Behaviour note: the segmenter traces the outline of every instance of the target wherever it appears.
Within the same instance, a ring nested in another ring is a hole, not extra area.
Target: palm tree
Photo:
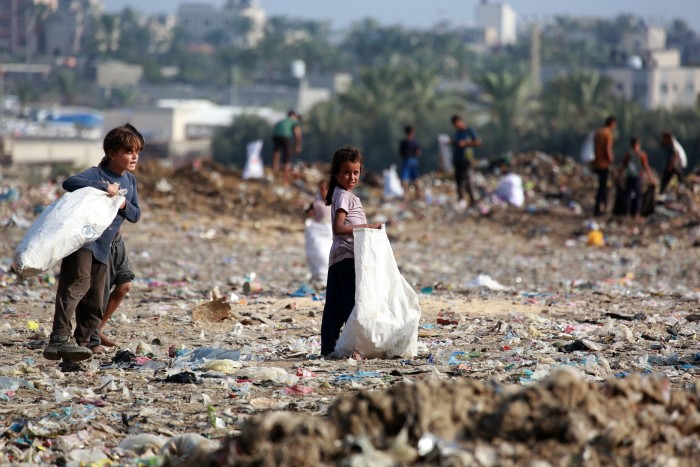
[[[505,70],[484,73],[476,81],[482,92],[482,100],[490,106],[491,124],[494,139],[493,143],[495,150],[499,154],[505,151],[512,150],[517,136],[516,132],[520,119],[524,113],[527,102],[527,88],[528,80],[527,75],[521,72],[516,72]]]

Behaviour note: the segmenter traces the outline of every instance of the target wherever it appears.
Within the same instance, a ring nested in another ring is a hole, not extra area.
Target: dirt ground
[[[288,296],[309,281],[304,249],[304,207],[311,201],[314,172],[287,190],[266,182],[245,182],[214,168],[175,174],[147,165],[139,176],[143,214],[140,223],[122,228],[136,278],[130,293],[107,330],[121,345],[84,365],[78,372],[64,372],[41,356],[51,328],[57,269],[22,282],[9,272],[13,251],[25,229],[8,221],[0,241],[0,383],[1,413],[0,463],[126,465],[404,465],[416,463],[454,465],[691,465],[700,453],[700,419],[698,401],[700,299],[696,219],[690,210],[674,215],[657,214],[642,225],[606,219],[600,223],[608,244],[600,248],[586,246],[586,235],[590,222],[567,203],[535,193],[527,211],[482,203],[482,209],[461,211],[450,202],[382,202],[375,187],[360,193],[370,218],[387,223],[387,230],[401,273],[420,295],[422,313],[418,355],[410,359],[369,359],[327,360],[319,358],[323,284],[309,284],[317,293],[304,297]],[[218,291],[229,317],[217,322],[193,320],[193,308],[209,302]],[[431,177],[434,193],[450,193],[448,184]],[[482,285],[486,275],[505,288],[497,291]],[[28,204],[15,210],[31,221]]]

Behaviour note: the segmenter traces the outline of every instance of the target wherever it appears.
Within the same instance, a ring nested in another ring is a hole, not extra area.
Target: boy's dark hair
[[[605,121],[605,126],[609,126],[612,124],[617,122],[617,118],[615,116],[611,115],[607,117]]]
[[[413,126],[411,125],[406,125],[404,128],[404,132],[407,136],[412,133],[413,133]]]
[[[125,124],[110,130],[103,140],[103,148],[105,155],[97,166],[104,167],[108,165],[110,160],[109,155],[122,149],[129,151],[141,152],[145,146],[145,141],[142,135],[134,126],[129,123]]]
[[[337,149],[334,153],[332,159],[328,191],[325,200],[326,205],[330,206],[332,204],[333,192],[338,185],[337,176],[344,162],[359,162],[362,168],[363,158],[360,149],[350,145],[346,145]]]
[[[636,137],[631,137],[630,140],[630,146],[632,147],[636,146],[639,142],[639,139]]]
[[[455,124],[456,121],[461,120],[461,118],[460,116],[455,114],[451,118],[451,123],[454,124]]]

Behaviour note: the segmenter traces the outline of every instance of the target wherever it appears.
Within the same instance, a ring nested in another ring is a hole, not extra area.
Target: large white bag
[[[674,148],[678,154],[679,159],[680,161],[680,165],[683,169],[687,168],[688,163],[687,159],[687,155],[684,149],[677,139],[673,136],[673,142]]]
[[[14,253],[14,267],[23,279],[49,269],[57,262],[79,249],[86,244],[99,238],[114,219],[120,206],[125,200],[123,195],[111,197],[104,191],[89,186],[66,194],[47,207],[29,228]]]
[[[397,166],[392,164],[389,169],[383,170],[384,190],[384,198],[387,199],[400,198],[404,196],[404,190],[397,172]]]
[[[329,263],[329,257],[333,239],[332,236],[332,227],[330,223],[323,223],[317,222],[312,219],[307,219],[305,225],[306,260],[312,276],[312,280],[317,281],[326,282],[328,273]]]
[[[258,179],[264,177],[264,168],[261,153],[263,144],[263,140],[256,140],[247,144],[247,158],[245,167],[243,173],[243,179]]]
[[[594,138],[595,132],[590,132],[587,136],[584,141],[581,148],[580,156],[581,162],[586,164],[591,163],[595,159]]]
[[[355,306],[336,344],[334,351],[335,355],[342,358],[350,356],[354,350],[358,350],[370,358],[382,358],[399,356],[410,357],[417,355],[418,328],[421,314],[418,296],[399,272],[385,229],[354,229],[354,244],[356,283]]]
[[[440,153],[440,167],[443,171],[447,172],[451,172],[453,169],[452,157],[453,153],[452,152],[451,139],[449,135],[445,134],[439,134],[437,138],[438,140],[438,145]]]

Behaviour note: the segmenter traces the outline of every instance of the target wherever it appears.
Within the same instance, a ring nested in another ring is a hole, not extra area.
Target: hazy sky
[[[473,21],[475,8],[479,0],[258,0],[269,15],[283,15],[319,19],[331,19],[336,27],[342,28],[359,19],[369,16],[377,17],[382,23],[391,24],[400,23],[409,26],[428,27],[441,20],[449,19],[458,23],[469,23]],[[666,21],[677,17],[686,19],[695,29],[700,31],[700,0],[510,0],[509,2],[518,14],[525,18],[550,16],[557,14],[564,14],[594,16],[613,16],[620,13],[633,13],[642,17],[656,21]],[[147,12],[174,12],[179,0],[102,0],[108,11],[120,10],[127,5],[137,10]],[[223,4],[225,0],[210,0],[201,3]]]

